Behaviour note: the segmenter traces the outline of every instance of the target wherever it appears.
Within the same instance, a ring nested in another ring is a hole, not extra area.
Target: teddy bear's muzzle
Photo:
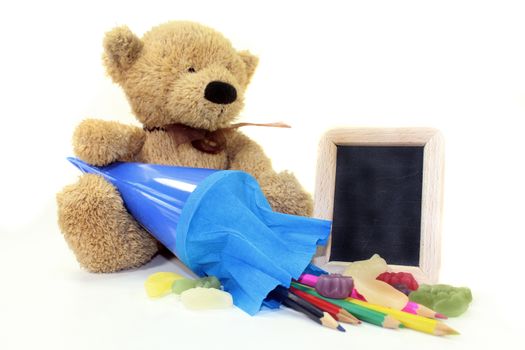
[[[237,91],[234,86],[224,82],[218,81],[211,81],[206,87],[204,92],[204,96],[207,100],[217,104],[229,104],[234,102],[237,98]]]

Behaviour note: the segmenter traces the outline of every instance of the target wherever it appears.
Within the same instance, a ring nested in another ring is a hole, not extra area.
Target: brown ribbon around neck
[[[240,123],[232,124],[230,127],[218,129],[214,131],[210,131],[205,129],[195,128],[182,124],[172,124],[159,128],[144,129],[147,131],[164,130],[170,134],[178,145],[187,143],[191,143],[193,147],[205,153],[216,154],[224,150],[226,143],[226,138],[225,133],[230,130],[233,130],[245,126],[260,126],[269,127],[290,128],[290,126],[281,122],[274,123]]]

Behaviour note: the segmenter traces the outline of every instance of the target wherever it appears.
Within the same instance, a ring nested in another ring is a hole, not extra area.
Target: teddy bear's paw
[[[294,175],[288,172],[282,172],[273,176],[263,177],[261,185],[262,189],[271,206],[274,211],[290,214],[304,216],[312,216],[313,202],[311,197],[302,187]]]
[[[121,124],[117,122],[93,119],[86,119],[78,125],[73,136],[73,142],[74,152],[77,157],[90,164],[101,166],[107,165],[118,160],[123,161],[131,159],[133,155],[137,154],[143,146],[145,139],[145,134],[143,130],[135,126]]]
[[[157,241],[144,230],[140,226],[126,210],[118,192],[113,186],[98,175],[86,174],[81,177],[77,183],[66,187],[57,196],[59,225],[68,244],[75,254],[77,259],[81,265],[91,272],[111,272],[141,266],[150,260],[157,251]]]

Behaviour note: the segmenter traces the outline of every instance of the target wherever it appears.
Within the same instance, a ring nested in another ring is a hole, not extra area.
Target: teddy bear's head
[[[196,23],[173,21],[153,28],[140,39],[125,26],[115,28],[106,34],[104,41],[104,63],[108,73],[123,89],[138,120],[147,128],[155,128],[177,123],[212,131],[229,125],[237,116],[243,106],[243,95],[259,59],[246,51],[236,51],[225,37],[215,30]]]

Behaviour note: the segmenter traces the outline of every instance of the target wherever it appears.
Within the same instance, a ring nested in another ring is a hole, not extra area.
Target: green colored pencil
[[[401,323],[395,318],[384,313],[369,309],[359,305],[340,299],[327,298],[319,294],[313,289],[307,286],[292,281],[292,286],[298,289],[334,304],[343,308],[362,321],[382,327],[395,329],[400,327]]]

